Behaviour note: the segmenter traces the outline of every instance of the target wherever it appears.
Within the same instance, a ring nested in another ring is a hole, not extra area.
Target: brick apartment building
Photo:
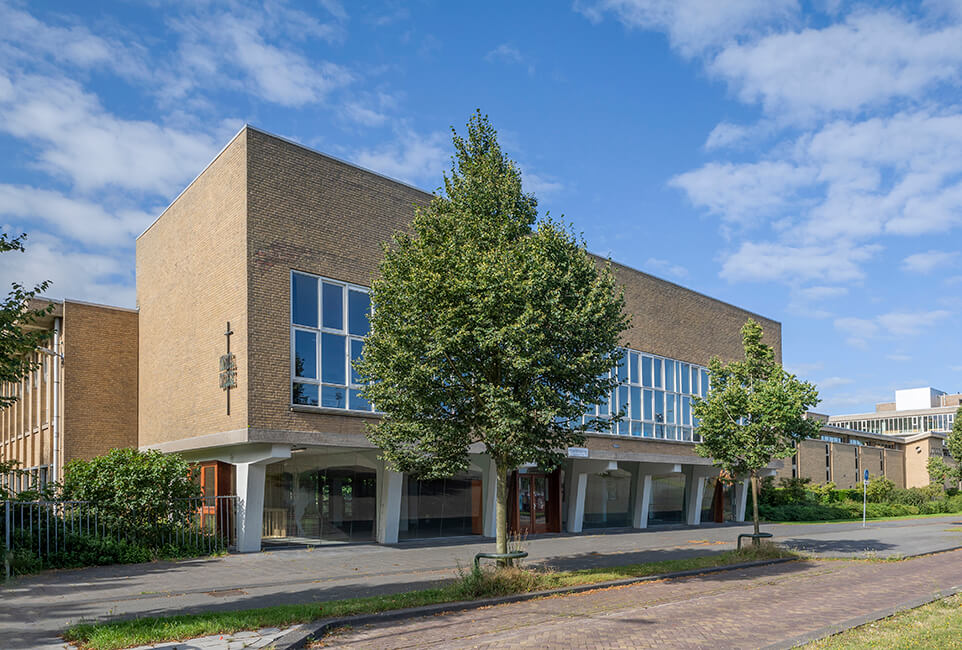
[[[480,446],[471,447],[471,470],[445,480],[424,480],[389,470],[365,435],[365,425],[378,417],[360,395],[349,362],[362,353],[369,303],[367,288],[379,262],[382,243],[409,224],[415,206],[427,204],[431,194],[246,126],[137,240],[137,313],[66,302],[59,307],[63,357],[61,456],[66,459],[126,444],[178,453],[202,465],[210,491],[238,494],[242,509],[237,530],[240,550],[258,550],[262,543],[376,541],[390,544],[402,539],[494,534],[494,465]],[[564,466],[550,473],[534,467],[519,467],[512,477],[511,528],[531,533],[646,526],[653,523],[744,520],[746,484],[724,485],[711,463],[693,452],[697,434],[690,399],[707,391],[707,363],[713,355],[728,361],[742,356],[740,328],[749,317],[758,320],[781,361],[781,324],[616,263],[612,265],[633,321],[623,338],[625,353],[612,403],[597,406],[599,416],[624,406],[629,416],[610,434],[591,434],[584,448],[571,448]],[[22,433],[4,428],[4,451],[34,467],[54,465],[51,442],[32,443],[40,450],[30,457],[5,441]],[[83,332],[84,313],[103,317],[95,335]],[[86,358],[87,375],[71,369],[73,356]],[[52,428],[40,414],[32,421],[43,432]],[[71,388],[86,375],[90,388]]]

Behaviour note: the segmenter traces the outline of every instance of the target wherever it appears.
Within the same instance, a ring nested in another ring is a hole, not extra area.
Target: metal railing
[[[4,544],[4,562],[6,579],[26,568],[30,570],[99,564],[98,559],[105,557],[104,548],[116,552],[127,551],[126,557],[198,556],[233,550],[236,538],[237,496],[212,496],[175,500],[166,514],[147,521],[134,521],[135,513],[126,516],[114,514],[92,502],[78,501],[0,501],[0,537]]]

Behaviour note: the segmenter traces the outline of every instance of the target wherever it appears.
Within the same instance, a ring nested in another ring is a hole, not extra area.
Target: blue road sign
[[[869,471],[870,470],[866,469],[864,471],[864,480],[868,481],[869,479]]]

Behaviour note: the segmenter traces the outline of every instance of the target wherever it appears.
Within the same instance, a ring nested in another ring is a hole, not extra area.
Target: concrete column
[[[744,522],[746,518],[747,497],[750,483],[750,479],[745,479],[736,485],[735,522]]]
[[[376,532],[376,541],[381,544],[396,544],[398,540],[399,525],[401,512],[401,496],[403,484],[403,474],[384,468],[379,474]]]
[[[266,465],[291,458],[291,447],[286,445],[251,445],[225,456],[224,460],[233,464],[235,469],[237,498],[236,536],[238,552],[256,552],[260,550],[262,537]]]
[[[496,511],[497,491],[497,473],[495,460],[488,458],[484,458],[478,461],[482,471],[482,536],[492,538],[496,537],[497,531]]]
[[[636,494],[633,511],[633,528],[639,529],[643,529],[647,527],[649,515],[649,507],[651,502],[652,492],[652,475],[645,473],[638,473],[636,481]]]
[[[572,533],[582,533],[584,514],[584,510],[587,482],[588,477],[587,473],[582,472],[572,475],[570,499],[568,503],[568,511],[567,532]]]
[[[697,471],[693,471],[688,476],[690,488],[688,492],[689,496],[687,518],[688,525],[697,526],[701,524],[701,508],[704,494],[705,476]]]
[[[264,489],[265,481],[265,466],[257,463],[240,463],[235,466],[237,496],[238,496],[237,531],[237,548],[240,553],[255,552],[260,551],[263,524]]]

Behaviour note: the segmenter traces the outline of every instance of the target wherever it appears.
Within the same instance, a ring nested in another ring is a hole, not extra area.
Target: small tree
[[[356,368],[367,385],[363,394],[385,415],[368,433],[392,468],[427,478],[448,477],[469,467],[469,446],[481,442],[496,465],[497,552],[507,552],[508,472],[528,462],[550,469],[559,463],[567,446],[583,444],[585,430],[601,425],[581,416],[614,388],[611,370],[616,363],[619,334],[627,327],[623,298],[607,265],[600,270],[581,242],[553,220],[537,220],[536,198],[522,191],[520,171],[501,151],[489,120],[478,112],[468,123],[466,140],[454,133],[455,158],[450,176],[444,176],[444,194],[416,213],[410,234],[397,233],[380,266],[380,278],[372,282],[371,332]]]
[[[937,485],[943,488],[947,479],[954,474],[952,470],[941,457],[931,456],[927,462],[927,470],[930,480],[930,485]]]
[[[758,495],[759,491],[759,472],[774,459],[790,457],[795,452],[795,443],[818,434],[821,425],[804,417],[807,411],[819,402],[817,391],[811,383],[798,380],[775,361],[774,350],[762,342],[763,329],[756,321],[749,319],[741,330],[745,359],[724,364],[715,356],[709,363],[710,389],[707,398],[694,398],[694,414],[700,421],[699,433],[703,440],[695,447],[698,454],[712,458],[715,464],[731,476],[749,476],[752,488],[754,532],[759,533]]]
[[[0,302],[0,386],[10,386],[19,382],[38,365],[31,359],[31,353],[44,344],[49,336],[46,330],[32,330],[25,327],[49,313],[52,307],[31,308],[29,302],[48,288],[49,282],[44,281],[30,290],[18,283],[12,283],[10,291],[5,299]],[[0,253],[15,251],[23,252],[26,234],[11,238],[5,233],[0,233]],[[0,410],[10,406],[19,399],[18,395],[13,393],[0,392]]]

